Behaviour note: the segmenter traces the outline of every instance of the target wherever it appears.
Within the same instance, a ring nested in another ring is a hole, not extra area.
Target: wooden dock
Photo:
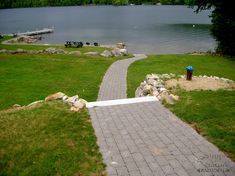
[[[54,29],[52,28],[44,28],[40,30],[31,31],[23,32],[14,33],[10,34],[5,34],[8,36],[15,36],[13,35],[20,36],[24,35],[28,36],[39,35],[43,34],[52,33],[54,32]]]
[[[45,28],[41,30],[31,31],[21,33],[17,33],[17,36],[25,35],[29,36],[34,35],[39,35],[43,34],[52,33],[54,32],[54,29],[46,28]]]

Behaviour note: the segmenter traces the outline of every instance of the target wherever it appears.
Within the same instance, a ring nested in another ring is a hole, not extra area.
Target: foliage
[[[235,91],[191,91],[189,92],[181,90],[176,90],[175,94],[179,95],[180,99],[175,105],[168,106],[176,115],[191,124],[197,127],[202,134],[206,136],[209,140],[215,144],[223,151],[228,152],[229,156],[235,160],[235,121],[234,117],[235,111],[234,107],[235,105]],[[128,74],[128,96],[133,98],[136,88],[139,86],[140,82],[144,80],[146,74],[155,73],[161,74],[166,73],[185,74],[185,66],[191,65],[195,68],[194,75],[213,75],[230,79],[235,80],[235,62],[224,57],[206,56],[180,55],[158,55],[156,56],[151,56],[147,59],[141,60],[134,63],[129,67]]]
[[[170,4],[184,4],[184,0],[0,0],[0,8],[8,8],[27,7],[34,7],[53,6],[71,6],[86,5],[90,4],[101,5],[123,5],[134,4],[138,5],[143,4],[155,4],[160,3],[169,5]]]
[[[213,36],[214,36],[218,44],[217,48],[217,52],[221,53],[226,55],[235,56],[235,12],[232,5],[230,4],[232,3],[227,0],[186,0],[186,3],[192,6],[197,5],[196,13],[197,12],[198,12],[205,9],[213,9],[211,17],[212,17],[212,23],[213,23],[211,31]]]

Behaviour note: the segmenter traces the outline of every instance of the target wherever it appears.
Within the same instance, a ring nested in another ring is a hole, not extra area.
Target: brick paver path
[[[139,60],[147,57],[143,54],[135,54],[133,58],[122,60],[116,61],[118,62],[113,63],[107,71],[103,79],[103,81],[100,87],[100,90],[98,96],[98,101],[105,100],[110,100],[126,98],[127,97],[126,92],[127,87],[126,84],[127,70],[129,65],[137,60]]]
[[[89,108],[89,110],[102,155],[107,166],[107,171],[109,176],[150,176],[154,175],[159,176],[222,176],[235,176],[235,164],[229,159],[212,144],[206,140],[187,124],[183,122],[157,101],[152,102],[137,103],[131,104],[100,107]],[[129,64],[139,57],[134,59],[119,61],[113,64],[108,71],[101,86],[101,91],[99,95],[99,100],[117,98],[126,98],[126,69]],[[106,86],[106,82],[110,86]],[[120,83],[125,85],[115,84]]]

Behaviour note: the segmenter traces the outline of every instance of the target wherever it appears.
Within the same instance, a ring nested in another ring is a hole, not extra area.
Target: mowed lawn
[[[10,54],[0,54],[0,109],[4,109],[15,104],[25,105],[33,101],[43,99],[48,95],[60,91],[70,96],[78,94],[81,97],[89,101],[95,101],[98,93],[99,87],[106,70],[112,62],[113,62],[118,58],[89,57],[85,56],[67,55],[52,54],[48,55],[44,54],[37,55],[21,54],[12,55]]]
[[[96,139],[89,115],[86,109],[79,112],[71,112],[67,106],[61,102],[57,101],[49,102],[41,104],[33,108],[28,108],[21,110],[4,110],[15,104],[26,105],[37,100],[43,99],[48,95],[60,91],[70,96],[78,94],[81,97],[89,101],[95,101],[97,97],[98,92],[103,76],[108,68],[115,60],[124,58],[111,58],[80,56],[73,55],[45,54],[32,55],[26,54],[0,54],[0,154],[0,175],[67,175],[88,176],[92,175],[96,176],[101,175],[105,175],[105,169],[99,149],[96,143]]]
[[[9,112],[0,112],[0,175],[64,175],[87,176],[98,176],[105,175],[105,167],[98,147],[96,143],[96,138],[86,109],[79,112],[71,112],[62,102],[53,102],[45,103],[35,108]]]
[[[177,89],[173,92],[180,96],[180,100],[174,105],[166,105],[169,109],[182,119],[197,128],[197,130],[209,140],[230,156],[235,161],[235,91],[227,91],[223,90],[215,91],[195,91],[187,92],[183,90]],[[166,73],[185,74],[185,70],[186,66],[191,65],[194,67],[194,75],[212,75],[231,79],[235,81],[235,61],[230,58],[211,56],[174,55],[158,55],[154,56],[150,56],[148,59],[138,61],[134,63],[129,67],[128,74],[128,96],[133,97],[136,89],[145,78],[146,74],[154,73],[161,74]]]

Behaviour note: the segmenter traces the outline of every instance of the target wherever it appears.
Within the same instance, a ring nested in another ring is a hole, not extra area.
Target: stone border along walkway
[[[89,111],[95,131],[100,149],[107,167],[107,172],[109,176],[198,176],[235,176],[235,163],[228,158],[215,146],[202,137],[192,128],[187,124],[182,121],[157,101],[150,101],[148,102],[140,102],[136,103],[90,107]],[[126,98],[126,76],[128,65],[138,59],[144,58],[144,55],[135,55],[135,57],[130,59],[122,60],[115,62],[108,70],[104,78],[101,86],[98,100],[106,100],[111,99]]]

